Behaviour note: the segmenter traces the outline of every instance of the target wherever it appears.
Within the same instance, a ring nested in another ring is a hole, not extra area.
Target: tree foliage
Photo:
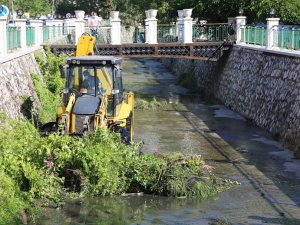
[[[47,14],[51,13],[51,0],[30,0],[32,1],[24,0],[15,0],[14,2],[13,0],[14,6],[14,10],[21,9],[22,9],[26,12],[29,12],[31,17],[34,17],[36,13]],[[6,3],[10,10],[11,10],[12,7],[11,2],[13,1],[6,1]]]
[[[270,8],[275,8],[278,16],[283,22],[287,23],[300,22],[300,0],[245,0],[213,0],[209,1],[203,0],[92,0],[88,1],[82,0],[34,0],[30,1],[24,0],[15,0],[14,3],[16,9],[21,8],[34,15],[38,12],[45,14],[51,13],[52,3],[57,14],[65,15],[67,13],[74,14],[74,10],[84,10],[88,15],[93,11],[95,11],[103,17],[108,19],[110,10],[116,10],[120,11],[121,19],[126,24],[132,24],[135,22],[142,22],[145,18],[145,10],[152,9],[158,9],[158,18],[161,24],[162,23],[175,21],[177,17],[177,10],[185,8],[193,8],[193,18],[205,19],[211,22],[226,22],[228,17],[238,16],[238,8],[243,8],[248,20],[248,22],[259,21],[264,21],[268,16]],[[7,0],[2,3],[9,5],[10,0]]]

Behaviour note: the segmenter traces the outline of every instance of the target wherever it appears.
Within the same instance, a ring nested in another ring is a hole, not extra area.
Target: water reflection
[[[146,196],[134,196],[104,197],[92,198],[80,200],[68,200],[62,209],[44,209],[43,215],[39,220],[38,224],[50,225],[71,224],[75,225],[84,224],[92,225],[117,224],[176,224],[178,220],[182,221],[186,220],[187,224],[193,224],[199,219],[199,215],[204,214],[200,209],[208,203],[208,200],[202,201],[195,199],[186,199],[172,198],[144,195]]]

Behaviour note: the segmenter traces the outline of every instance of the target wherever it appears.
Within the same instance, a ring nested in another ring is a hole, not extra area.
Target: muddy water
[[[166,70],[163,65],[156,61],[150,60],[124,61],[123,70],[125,88],[133,91],[139,95],[155,96],[165,98],[169,103],[164,109],[155,111],[138,111],[135,115],[135,141],[144,141],[143,151],[147,153],[158,151],[166,153],[177,152],[200,154],[211,165],[215,167],[215,172],[220,176],[231,178],[242,183],[216,197],[200,201],[193,199],[179,199],[150,196],[129,196],[97,198],[72,201],[68,201],[63,209],[57,210],[46,209],[44,215],[40,220],[39,224],[172,224],[182,225],[209,224],[213,222],[224,222],[218,224],[300,224],[300,161],[294,159],[292,153],[275,141],[264,131],[252,125],[239,115],[220,105],[208,105],[203,103],[199,96],[191,95],[189,91],[177,85],[175,77]]]

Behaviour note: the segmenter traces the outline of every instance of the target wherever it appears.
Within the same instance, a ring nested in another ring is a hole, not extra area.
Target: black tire
[[[123,129],[122,127],[120,134],[121,132],[121,139],[122,143],[126,144],[130,144],[132,139],[132,131],[131,133],[132,125],[131,127],[132,121],[132,114],[130,114],[130,115],[126,120],[126,125]]]

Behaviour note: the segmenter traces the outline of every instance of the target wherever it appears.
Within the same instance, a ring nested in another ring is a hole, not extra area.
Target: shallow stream
[[[177,85],[175,76],[168,71],[162,64],[154,60],[147,59],[143,60],[126,60],[123,64],[123,74],[125,89],[134,91],[138,95],[163,98],[169,103],[165,108],[153,111],[135,111],[135,140],[144,142],[143,152],[148,153],[158,152],[167,153],[181,152],[185,154],[200,154],[208,164],[214,167],[216,174],[236,180],[241,183],[230,190],[223,193],[216,197],[201,201],[194,199],[185,199],[150,196],[129,196],[107,197],[68,201],[62,209],[45,209],[43,215],[39,220],[38,224],[48,225],[61,224],[155,224],[193,225],[200,224],[300,224],[300,161],[293,158],[292,152],[284,148],[263,130],[254,126],[244,118],[221,105],[209,105],[204,103],[199,95],[192,95],[188,90]]]

